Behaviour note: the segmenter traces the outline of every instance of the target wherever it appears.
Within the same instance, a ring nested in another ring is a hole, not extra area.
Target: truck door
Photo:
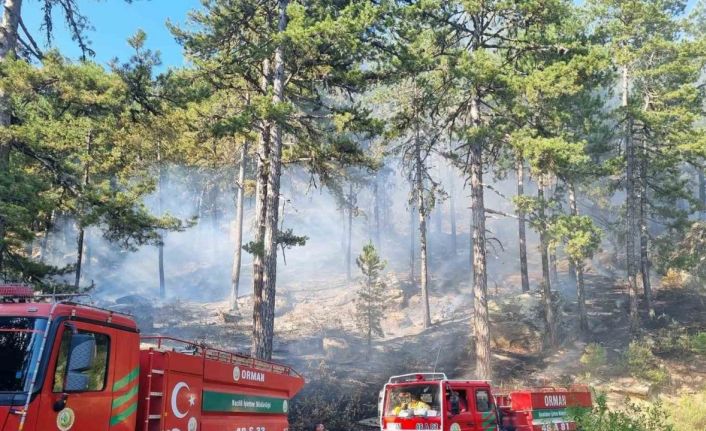
[[[480,388],[474,388],[473,392],[471,396],[474,409],[474,417],[476,425],[476,429],[479,431],[493,431],[497,429],[497,421],[496,410],[490,390],[488,387],[482,387]]]
[[[480,429],[476,428],[475,417],[471,403],[469,403],[469,394],[473,397],[471,388],[456,386],[451,386],[450,389],[449,399],[447,403],[447,422],[449,431],[479,431]],[[454,405],[453,399],[458,399],[458,411],[454,411],[453,405]]]
[[[73,321],[59,327],[45,381],[38,421],[38,430],[48,430],[57,429],[61,431],[80,430],[105,431],[109,429],[113,394],[111,389],[116,352],[111,343],[115,336],[116,331],[110,328]]]

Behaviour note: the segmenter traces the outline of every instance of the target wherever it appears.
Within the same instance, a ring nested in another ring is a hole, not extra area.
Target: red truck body
[[[0,302],[0,431],[71,431],[288,431],[287,415],[290,399],[303,387],[304,379],[288,367],[183,341],[160,337],[141,339],[134,320],[128,316],[76,303]]]
[[[592,404],[591,394],[587,387],[525,389],[509,391],[494,391],[489,381],[450,380],[442,373],[419,373],[392,377],[381,392],[379,403],[380,413],[380,427],[382,431],[416,430],[469,431],[492,431],[504,429],[518,431],[576,431],[576,424],[570,419],[568,408],[590,408]]]

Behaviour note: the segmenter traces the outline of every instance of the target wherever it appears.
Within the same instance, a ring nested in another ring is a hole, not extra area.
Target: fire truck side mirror
[[[96,354],[96,342],[94,337],[89,334],[76,333],[71,336],[70,348],[65,385],[65,391],[70,392],[83,391],[87,389],[89,384],[89,369],[93,366]]]
[[[53,406],[53,410],[56,412],[59,412],[65,408],[68,396],[66,393],[60,395],[60,396],[55,402]]]

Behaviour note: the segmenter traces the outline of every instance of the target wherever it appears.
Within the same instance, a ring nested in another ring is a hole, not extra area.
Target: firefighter
[[[411,398],[411,394],[408,392],[401,392],[397,397],[397,404],[395,408],[394,406],[393,413],[396,417],[403,411],[410,409]]]
[[[415,410],[429,410],[430,406],[424,402],[420,400],[419,396],[416,394],[411,394],[411,401],[409,407],[410,409]]]
[[[393,414],[397,416],[403,411],[410,410],[429,410],[430,406],[424,402],[420,400],[418,395],[407,392],[399,393],[398,404],[393,410]]]

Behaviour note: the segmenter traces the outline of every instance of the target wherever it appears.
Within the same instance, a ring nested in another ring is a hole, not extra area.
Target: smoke
[[[161,204],[157,191],[145,199],[145,204],[153,213],[167,213],[183,219],[196,218],[196,224],[182,232],[165,232],[164,237],[164,265],[167,297],[206,302],[223,300],[228,297],[234,248],[235,169],[212,170],[173,166],[168,169],[161,187]],[[299,167],[285,169],[282,181],[282,226],[308,238],[307,245],[279,252],[278,285],[280,290],[325,287],[327,283],[344,283],[346,276],[346,242],[348,221],[339,200],[326,187],[316,186],[309,173]],[[373,184],[356,185],[351,237],[351,272],[354,277],[359,273],[354,260],[368,241],[375,242],[390,272],[410,273],[410,231],[415,237],[415,272],[418,276],[419,261],[417,218],[410,219],[410,187],[406,174],[397,169],[388,175],[378,177],[380,233],[375,220],[375,197]],[[447,195],[437,201],[428,223],[431,286],[470,282],[470,193],[462,173],[448,165],[443,159],[434,159],[431,174]],[[157,298],[159,291],[157,246],[143,246],[135,251],[127,251],[103,239],[98,228],[87,229],[82,286],[94,284],[93,295],[108,300],[132,293]],[[517,219],[502,215],[488,214],[488,279],[491,292],[508,275],[519,271],[517,228]],[[50,234],[45,261],[58,266],[74,263],[76,258],[76,228],[71,220],[57,224]],[[513,176],[499,181],[487,172],[486,207],[501,213],[515,214],[511,200],[517,186]],[[244,244],[253,239],[254,201],[249,196],[244,203]],[[251,256],[245,251],[242,256],[241,295],[251,294]],[[528,251],[531,271],[539,271],[535,234],[528,227]],[[456,252],[454,256],[450,209],[452,198],[455,206]],[[530,186],[526,186],[528,195],[536,192]],[[65,282],[73,280],[74,274],[67,274]],[[370,174],[371,181],[375,181],[375,174]]]

